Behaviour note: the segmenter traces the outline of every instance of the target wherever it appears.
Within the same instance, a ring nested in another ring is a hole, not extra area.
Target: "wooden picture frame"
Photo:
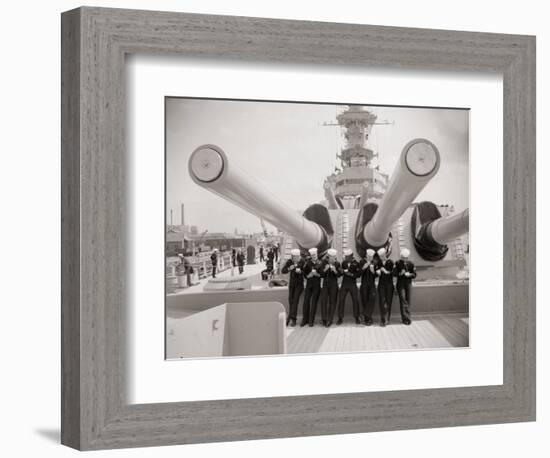
[[[536,271],[535,202],[535,37],[527,36],[390,27],[83,7],[62,14],[62,444],[82,450],[287,437],[527,421],[535,420],[535,277]],[[125,55],[138,53],[299,63],[362,65],[455,71],[492,72],[503,74],[504,100],[504,222],[503,385],[470,387],[153,404],[128,404],[126,394],[126,276],[124,260],[127,247],[124,234],[126,212],[125,87]]]

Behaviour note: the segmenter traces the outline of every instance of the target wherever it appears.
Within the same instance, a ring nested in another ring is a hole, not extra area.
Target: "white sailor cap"
[[[218,252],[218,249],[216,248],[213,249],[214,252]]]
[[[308,250],[311,255],[313,255],[318,253],[318,249],[316,248],[311,248]]]
[[[182,253],[178,253],[178,257],[183,258],[184,257]]]
[[[298,249],[292,249],[290,252],[292,256],[300,256],[300,250]]]
[[[345,256],[349,256],[353,254],[353,251],[350,249],[346,249],[343,251],[343,255]]]
[[[370,248],[366,250],[366,252],[367,256],[372,257],[374,256],[375,252],[373,249]]]
[[[408,258],[410,255],[410,250],[406,248],[403,248],[400,253],[401,257],[403,257]]]
[[[385,248],[380,248],[377,252],[379,256],[381,256],[386,255],[386,251],[387,252]]]
[[[337,254],[337,250],[332,248],[328,250],[327,253],[330,256],[336,256]]]

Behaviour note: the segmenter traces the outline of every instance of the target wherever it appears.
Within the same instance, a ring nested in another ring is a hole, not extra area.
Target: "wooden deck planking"
[[[287,328],[287,352],[291,354],[302,353],[321,353],[344,352],[402,350],[457,347],[465,347],[469,345],[468,319],[460,314],[437,315],[433,314],[414,317],[411,326],[406,326],[394,319],[391,324],[383,328],[376,324],[369,327],[357,325],[352,320],[346,320],[343,325],[339,326],[334,325],[328,328],[317,325],[312,328],[304,327]]]
[[[394,350],[396,346],[396,344],[393,340],[391,336],[392,332],[390,328],[393,326],[388,325],[386,328],[382,329],[380,334],[382,339],[384,349],[389,350]]]
[[[400,333],[400,326],[392,326],[389,328],[391,341],[394,342],[395,349],[400,349],[411,348],[407,341],[406,337],[409,335],[409,331],[405,329]]]
[[[449,334],[453,336],[452,337],[458,341],[459,341],[463,340],[465,336],[459,326],[458,320],[448,320],[447,318],[443,317],[442,317],[439,322],[443,325],[447,327],[449,331]]]
[[[418,330],[418,323],[416,319],[411,325],[407,326],[407,328],[402,330],[401,332],[405,337],[408,341],[408,348],[415,349],[424,348],[425,346],[422,341],[420,334]]]
[[[421,342],[421,348],[444,348],[452,346],[447,337],[436,330],[434,323],[439,320],[439,316],[431,316],[420,317],[413,321],[413,326],[415,323],[418,325],[416,329],[418,337]]]
[[[438,348],[443,348],[452,346],[448,338],[436,330],[434,323],[439,319],[435,318],[431,320],[417,320],[419,335],[422,340],[422,348],[429,348],[433,347]]]
[[[469,328],[468,323],[463,321],[462,319],[456,320],[457,319],[451,320],[450,319],[449,321],[447,317],[443,318],[443,319],[447,320],[447,323],[456,330],[459,335],[461,339],[468,339],[469,337]]]
[[[448,341],[450,346],[458,346],[464,341],[464,337],[462,337],[455,327],[451,326],[448,320],[444,318],[437,318],[433,320],[433,325],[438,332]]]
[[[407,341],[407,337],[409,333],[407,330],[403,330],[403,332],[399,332],[399,327],[395,326],[390,326],[388,330],[390,331],[390,336],[393,343],[394,341],[395,349],[401,349],[412,348],[410,344]]]
[[[327,331],[327,332],[326,336],[320,348],[320,351],[323,352],[338,351],[336,350],[337,346],[337,334],[333,332],[330,332],[330,329],[323,328]]]

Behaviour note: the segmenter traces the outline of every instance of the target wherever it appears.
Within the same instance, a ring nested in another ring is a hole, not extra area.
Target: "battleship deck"
[[[391,324],[383,328],[377,325],[368,327],[347,322],[340,326],[332,326],[328,328],[320,326],[287,328],[287,354],[374,351],[388,351],[426,349],[438,349],[469,346],[469,320],[465,314],[450,314],[428,314],[415,316],[410,326],[402,325],[397,319],[393,319]]]
[[[286,327],[286,350],[287,354],[348,352],[367,351],[397,351],[421,349],[437,349],[463,347],[469,347],[468,290],[468,281],[454,282],[417,282],[413,290],[412,315],[413,321],[410,326],[403,325],[400,320],[398,296],[394,296],[391,323],[383,329],[377,323],[378,317],[376,307],[374,316],[375,324],[369,327],[355,324],[351,316],[352,307],[350,297],[346,303],[346,319],[341,326],[323,327],[320,323],[320,311],[318,306],[316,326],[312,327]],[[261,280],[259,273],[264,266],[257,264],[246,266],[244,276],[250,281],[251,289],[238,291],[230,290],[203,290],[208,280],[202,280],[200,284],[168,294],[166,304],[167,328],[168,337],[180,332],[181,319],[225,303],[252,302],[261,306],[261,302],[280,302],[288,312],[288,287],[268,288],[266,282]],[[168,358],[177,358],[177,348],[172,345],[169,337],[168,342]],[[237,277],[226,271],[218,275],[219,279]],[[301,303],[298,310],[302,310]]]
[[[376,324],[369,327],[358,325],[348,319],[340,326],[333,325],[329,329],[318,324],[313,327],[306,326],[286,327],[286,354],[366,352],[418,350],[427,349],[463,348],[469,346],[469,320],[466,314],[460,313],[432,313],[414,315],[412,324],[408,326],[401,324],[398,317],[392,317],[391,323],[383,328]],[[167,318],[167,329],[169,337],[178,331],[180,320],[195,313],[181,310],[169,310]],[[170,346],[167,357],[171,359],[176,359],[180,356],[176,347]]]

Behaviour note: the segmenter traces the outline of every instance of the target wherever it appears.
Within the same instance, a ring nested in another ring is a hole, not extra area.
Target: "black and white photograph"
[[[165,101],[166,169],[166,359],[458,348],[469,347],[469,109],[457,108],[408,107],[166,97]]]
[[[376,2],[164,0],[96,0],[84,6],[70,0],[32,1],[3,4],[2,181],[2,407],[4,431],[0,447],[2,457],[73,458],[77,452],[94,452],[93,457],[184,458],[335,458],[343,453],[409,458],[466,458],[487,449],[497,458],[548,457],[550,340],[547,329],[550,215],[544,203],[550,192],[550,137],[545,121],[550,121],[550,29],[545,2],[463,2],[443,5],[435,0]]]

